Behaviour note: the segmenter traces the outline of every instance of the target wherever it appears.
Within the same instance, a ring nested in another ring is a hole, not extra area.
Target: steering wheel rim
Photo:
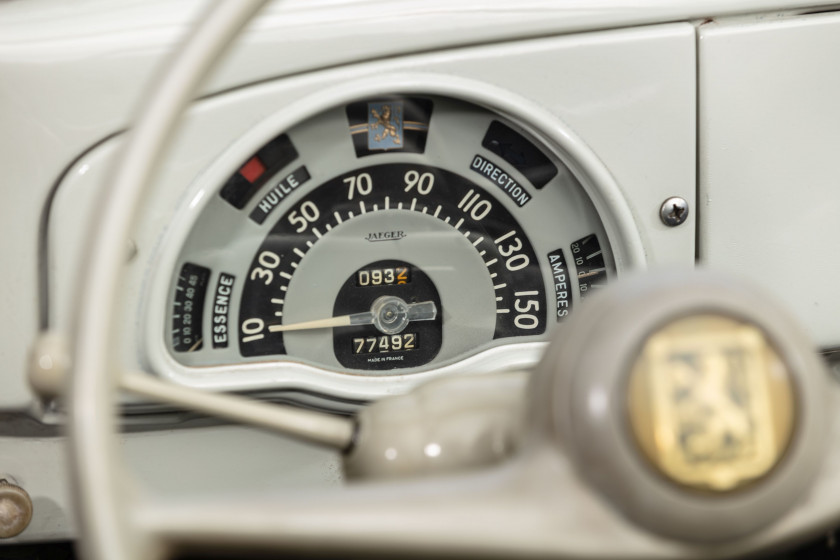
[[[78,504],[81,540],[84,556],[96,559],[139,558],[150,556],[151,551],[141,547],[127,529],[125,520],[113,515],[121,486],[115,471],[108,465],[116,449],[115,435],[117,428],[115,414],[91,414],[108,409],[102,403],[113,403],[117,385],[112,373],[119,370],[102,346],[114,323],[117,306],[117,287],[124,270],[112,263],[123,262],[126,239],[136,219],[144,187],[149,182],[178,122],[178,117],[191,100],[194,93],[235,37],[268,0],[240,0],[232,3],[221,0],[209,10],[201,25],[195,27],[165,72],[166,77],[141,110],[137,125],[129,134],[123,157],[114,169],[98,226],[99,230],[111,233],[94,237],[84,264],[85,275],[80,288],[72,348],[74,371],[70,389],[73,406],[70,413],[71,459],[75,481],[75,499]]]

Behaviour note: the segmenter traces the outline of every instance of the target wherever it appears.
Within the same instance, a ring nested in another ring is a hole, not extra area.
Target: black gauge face
[[[577,268],[577,274],[581,300],[592,294],[593,290],[603,286],[607,280],[607,269],[604,254],[597,236],[591,234],[572,243],[570,247],[571,252],[574,257]]]
[[[310,250],[323,243],[340,243],[345,253],[340,258],[365,264],[365,255],[413,253],[405,250],[418,236],[423,244],[416,252],[426,253],[423,261],[435,266],[435,254],[451,251],[464,253],[463,257],[482,262],[484,270],[477,271],[492,287],[495,316],[493,339],[543,334],[546,327],[546,308],[544,284],[534,251],[521,226],[497,199],[465,178],[442,169],[412,164],[384,164],[352,170],[329,181],[311,191],[278,220],[260,247],[251,264],[240,306],[240,350],[243,356],[279,355],[286,351],[281,331],[270,335],[272,325],[284,324],[286,300],[296,292],[295,276]],[[414,281],[398,289],[415,301],[428,290],[422,269],[414,269]],[[362,302],[341,301],[334,307],[350,314],[368,310]],[[406,224],[399,229],[380,229],[380,212],[392,216],[393,223]],[[394,275],[390,270],[369,270],[371,282],[381,282]],[[452,270],[453,274],[471,274],[473,268],[465,265],[462,270]],[[340,294],[347,299],[357,294],[342,287]],[[355,221],[367,225],[360,230],[349,228]],[[453,247],[453,236],[463,237],[463,242]],[[474,289],[469,283],[462,283],[460,290]],[[469,295],[453,293],[454,297],[465,298]],[[318,282],[320,278],[310,278],[306,282]],[[353,281],[367,280],[366,275]],[[354,233],[343,234],[348,228]]]
[[[579,183],[552,151],[529,136],[521,127],[479,107],[443,98],[383,96],[338,107],[277,136],[242,163],[204,210],[181,253],[185,271],[202,270],[201,285],[215,287],[204,305],[211,310],[194,316],[206,323],[204,332],[219,334],[225,343],[188,344],[175,333],[182,280],[173,281],[170,338],[175,356],[187,366],[196,366],[273,361],[307,364],[345,373],[408,373],[447,366],[494,347],[515,349],[517,343],[545,340],[550,327],[566,317],[581,294],[614,272],[613,260],[600,219]]]
[[[350,369],[365,369],[384,370],[422,366],[430,362],[439,352],[443,337],[442,325],[443,307],[437,290],[432,280],[422,270],[407,262],[395,260],[386,260],[372,263],[361,268],[348,278],[337,294],[333,310],[333,317],[356,313],[360,310],[374,310],[388,324],[393,324],[392,329],[374,324],[356,325],[333,329],[333,351],[341,364]],[[426,306],[434,308],[434,314],[427,314],[416,320],[399,318],[401,302],[408,307]],[[395,301],[399,307],[388,307],[389,301]],[[386,307],[376,307],[379,302]]]

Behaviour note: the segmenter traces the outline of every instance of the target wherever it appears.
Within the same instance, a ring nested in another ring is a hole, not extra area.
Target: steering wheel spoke
[[[328,415],[324,413],[310,411],[286,405],[270,404],[239,396],[222,393],[214,393],[171,384],[159,380],[148,374],[132,372],[123,374],[120,378],[119,387],[123,390],[139,396],[240,423],[276,431],[300,440],[325,446],[339,450],[347,449],[351,445],[355,430],[355,422],[350,418]]]

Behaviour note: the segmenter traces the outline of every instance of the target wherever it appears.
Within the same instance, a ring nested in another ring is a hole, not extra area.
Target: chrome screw
[[[660,217],[662,221],[666,226],[673,227],[677,226],[685,222],[689,214],[689,207],[687,201],[680,197],[670,197],[663,202],[660,209]]]

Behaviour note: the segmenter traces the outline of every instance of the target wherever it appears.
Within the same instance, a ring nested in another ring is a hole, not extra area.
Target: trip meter
[[[181,251],[176,272],[172,277],[166,337],[174,360],[189,367],[260,363],[299,364],[344,374],[377,376],[421,372],[452,365],[486,350],[545,340],[551,326],[565,319],[578,301],[614,274],[615,263],[602,221],[580,183],[556,153],[522,125],[481,107],[444,97],[380,95],[335,107],[277,135],[255,151],[221,184],[196,221]],[[189,306],[191,326],[184,324],[184,306]]]

